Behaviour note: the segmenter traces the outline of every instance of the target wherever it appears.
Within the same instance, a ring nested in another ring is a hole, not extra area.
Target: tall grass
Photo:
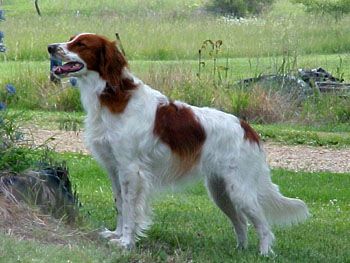
[[[180,0],[176,1],[168,0],[149,0],[145,1],[141,0],[128,0],[130,1],[116,0],[86,1],[83,3],[77,0],[69,1],[71,0],[57,0],[53,1],[39,1],[39,5],[43,16],[48,15],[48,16],[67,13],[71,13],[75,14],[78,10],[82,15],[109,14],[114,14],[120,16],[134,16],[147,15],[164,14],[178,12],[188,12],[198,7],[205,2],[202,0]],[[10,0],[3,3],[6,9],[17,15],[21,15],[26,14],[31,11],[35,13],[34,2],[23,0]]]
[[[59,0],[53,2],[41,1],[42,17],[37,16],[32,2],[21,0],[6,1],[4,8],[7,10],[7,21],[3,23],[8,50],[7,54],[0,57],[0,87],[10,82],[17,87],[20,98],[18,108],[32,109],[81,110],[78,91],[67,89],[67,85],[55,86],[48,81],[48,55],[46,50],[48,43],[66,41],[70,35],[80,32],[96,32],[114,38],[114,33],[119,32],[133,71],[148,84],[174,99],[179,99],[198,106],[212,106],[258,122],[272,122],[289,121],[296,116],[298,121],[313,123],[323,120],[329,125],[336,122],[346,122],[348,118],[348,109],[342,110],[342,105],[348,104],[348,99],[341,100],[340,106],[329,109],[333,102],[329,99],[321,97],[319,103],[313,98],[302,108],[288,107],[283,98],[257,88],[249,93],[232,85],[242,78],[255,77],[264,74],[294,74],[298,68],[315,68],[321,66],[339,77],[350,79],[350,72],[346,70],[350,65],[349,55],[345,53],[350,43],[349,24],[350,16],[345,16],[342,20],[336,21],[330,17],[306,14],[300,5],[294,5],[284,0],[277,1],[271,11],[258,18],[241,20],[237,19],[215,17],[205,12],[203,1],[198,0],[174,2],[169,0],[144,2],[133,0],[128,2],[106,0],[98,2],[86,2]],[[204,40],[223,41],[223,44],[214,61],[203,50],[202,57],[205,64],[198,79],[198,51]],[[249,105],[244,105],[245,101],[249,101]]]
[[[290,98],[284,97],[274,93],[272,89],[262,89],[258,86],[254,89],[242,88],[238,85],[233,85],[241,79],[272,73],[288,73],[298,68],[323,66],[338,76],[349,78],[350,74],[346,69],[350,66],[350,60],[348,56],[324,55],[326,56],[300,56],[288,59],[292,61],[292,66],[285,64],[288,58],[282,57],[252,58],[219,59],[215,62],[217,67],[228,66],[227,77],[222,80],[219,86],[213,83],[213,79],[219,80],[213,76],[213,62],[206,57],[205,66],[201,68],[201,75],[198,79],[198,61],[175,61],[159,62],[131,61],[130,66],[133,72],[145,82],[173,99],[178,99],[194,105],[215,107],[248,119],[254,121],[265,123],[295,120],[314,124],[321,123],[328,125],[347,122],[349,117],[348,98],[340,98],[332,96],[322,96],[309,99],[303,108],[294,103],[290,104]],[[70,88],[68,84],[55,86],[48,79],[49,61],[24,62],[7,61],[0,64],[0,71],[5,76],[0,79],[0,87],[10,82],[17,88],[19,97],[16,108],[29,109],[41,109],[75,111],[81,111],[78,90]]]
[[[5,3],[4,8],[7,12],[7,21],[1,25],[6,34],[6,44],[9,49],[6,59],[13,60],[47,60],[46,47],[48,43],[63,41],[67,40],[70,35],[80,32],[94,32],[106,35],[113,39],[115,32],[119,32],[128,55],[129,59],[156,60],[187,59],[195,59],[197,55],[198,44],[207,39],[221,39],[230,50],[222,56],[237,57],[254,57],[280,55],[288,51],[300,54],[318,54],[347,52],[350,43],[349,24],[350,17],[346,16],[342,20],[337,22],[330,18],[305,14],[298,6],[290,11],[284,10],[278,5],[269,13],[257,19],[238,20],[234,19],[225,19],[212,16],[205,12],[202,1],[198,0],[174,2],[169,0],[159,1],[114,1],[108,0],[96,2],[91,1],[83,2],[75,0],[41,1],[43,17],[36,16],[33,4],[29,1],[13,0]],[[79,15],[75,12],[79,9]]]

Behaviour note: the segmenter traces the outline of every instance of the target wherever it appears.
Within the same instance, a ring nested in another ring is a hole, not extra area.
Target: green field
[[[256,234],[252,227],[248,228],[250,244],[247,251],[236,251],[233,230],[227,219],[221,212],[209,199],[202,183],[188,186],[181,192],[164,192],[154,200],[154,224],[148,233],[148,237],[140,240],[135,251],[131,252],[124,252],[99,240],[88,241],[84,238],[80,241],[72,241],[70,245],[49,244],[30,241],[19,241],[2,235],[0,243],[0,253],[2,262],[79,262],[187,262],[191,261],[196,262],[264,262],[272,260],[278,262],[347,262],[350,256],[348,248],[350,241],[348,233],[350,213],[348,187],[350,183],[350,174],[345,174],[289,172],[282,170],[273,170],[273,181],[280,185],[281,191],[287,196],[303,198],[309,206],[312,216],[308,221],[302,224],[288,228],[274,228],[276,239],[274,250],[277,256],[273,259],[267,259],[258,255]],[[85,221],[89,228],[114,227],[114,210],[110,184],[105,174],[90,157],[67,154],[61,157],[68,160],[72,179],[78,191],[82,203],[81,214],[86,216]]]
[[[286,52],[301,54],[328,54],[347,53],[350,41],[348,24],[350,19],[346,17],[340,21],[336,21],[331,17],[306,15],[300,5],[293,5],[286,0],[278,1],[274,6],[272,11],[257,19],[251,19],[241,22],[233,20],[228,21],[214,16],[203,11],[204,1],[198,0],[185,1],[157,0],[143,1],[139,0],[123,1],[104,0],[97,3],[93,1],[86,1],[83,6],[79,1],[58,0],[54,1],[40,1],[42,14],[41,19],[37,16],[32,2],[23,0],[4,1],[3,9],[7,10],[7,21],[1,24],[1,28],[6,34],[6,42],[9,48],[7,59],[12,60],[47,60],[46,47],[48,43],[65,41],[73,34],[80,32],[94,32],[114,38],[114,33],[119,31],[129,58],[133,60],[162,60],[195,59],[199,48],[204,40],[209,39],[215,40],[222,39],[228,51],[222,56],[239,57],[256,57],[280,55]]]

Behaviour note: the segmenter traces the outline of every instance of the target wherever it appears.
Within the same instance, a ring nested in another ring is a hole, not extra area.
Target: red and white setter
[[[144,83],[133,75],[129,69],[127,61],[114,42],[100,35],[85,33],[74,36],[67,43],[57,43],[47,46],[51,56],[59,58],[66,62],[63,66],[56,67],[53,71],[59,77],[77,77],[77,85],[80,90],[82,103],[87,113],[85,134],[87,146],[99,162],[108,172],[111,182],[117,210],[117,226],[115,231],[104,230],[101,234],[112,242],[129,249],[135,246],[135,242],[151,224],[151,210],[149,204],[150,196],[157,188],[201,176],[205,177],[207,189],[215,203],[230,219],[236,232],[238,248],[247,248],[247,219],[254,225],[260,239],[260,253],[266,255],[270,252],[274,236],[270,229],[271,224],[292,224],[306,219],[309,215],[307,207],[303,201],[285,197],[280,193],[277,186],[271,182],[270,171],[258,134],[244,121],[232,115],[210,108],[200,108],[178,101],[173,101]]]

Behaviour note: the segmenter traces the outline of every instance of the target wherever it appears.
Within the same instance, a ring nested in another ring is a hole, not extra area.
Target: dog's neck
[[[101,107],[98,97],[103,91],[106,85],[106,81],[101,78],[98,72],[92,71],[85,75],[79,77],[78,80],[77,86],[79,87],[80,93],[81,102],[83,106],[83,107],[88,115],[92,114],[96,114],[96,112],[100,111]]]
[[[117,96],[119,93],[123,94],[123,92],[130,92],[136,89],[143,84],[141,80],[137,79],[129,70],[128,68],[124,68],[122,74],[121,79],[120,86],[111,86],[107,81],[102,78],[98,72],[94,71],[90,71],[89,74],[84,75],[78,78],[78,86],[80,91],[81,97],[81,101],[84,108],[88,115],[92,114],[96,116],[100,112],[102,108],[106,107],[113,113],[121,113],[124,106],[118,104],[127,103],[118,97],[113,97],[113,95]],[[105,98],[107,93],[107,99]]]

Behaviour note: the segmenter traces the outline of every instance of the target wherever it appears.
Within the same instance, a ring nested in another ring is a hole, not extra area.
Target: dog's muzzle
[[[50,44],[52,45],[48,45],[48,53],[51,55],[53,55],[57,52],[58,48],[58,44]]]

